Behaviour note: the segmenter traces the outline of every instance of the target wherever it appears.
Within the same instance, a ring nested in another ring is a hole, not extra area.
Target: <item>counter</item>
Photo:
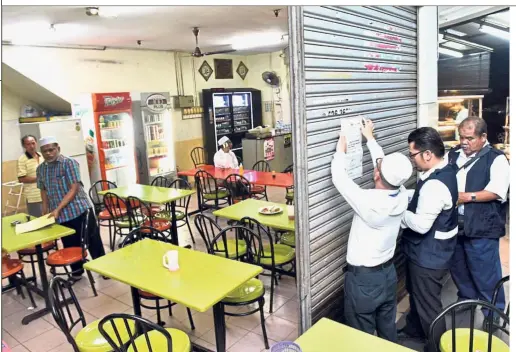
[[[267,160],[271,168],[271,171],[282,172],[284,169],[293,164],[292,133],[283,133],[285,134],[280,134],[270,137],[249,138],[248,136],[242,139],[243,157],[243,163],[244,169],[251,170],[255,163],[261,160],[265,160],[264,145],[265,141],[272,138],[274,141],[274,158],[271,160]]]

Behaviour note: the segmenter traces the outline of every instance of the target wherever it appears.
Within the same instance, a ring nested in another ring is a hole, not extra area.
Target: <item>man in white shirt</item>
[[[232,144],[229,138],[225,136],[219,139],[218,144],[221,148],[215,153],[214,158],[214,163],[215,167],[219,168],[228,169],[235,169],[239,167],[237,158],[235,154],[231,150]]]
[[[499,249],[499,238],[505,236],[506,208],[507,197],[510,180],[510,169],[508,161],[504,153],[490,146],[487,140],[487,126],[485,121],[477,117],[468,117],[459,125],[460,139],[460,145],[449,152],[447,156],[449,162],[458,167],[457,177],[459,192],[458,210],[459,216],[459,232],[458,241],[452,261],[451,273],[458,290],[458,300],[473,299],[481,299],[490,302],[497,282],[502,278],[502,274]],[[502,287],[496,303],[497,307],[503,310],[505,305],[505,295]],[[484,314],[489,313],[484,310]]]
[[[455,133],[456,137],[456,140],[459,140],[459,126],[469,115],[469,109],[468,109],[462,104],[460,109],[456,116],[455,121],[456,129]]]
[[[347,325],[371,334],[376,330],[379,337],[396,342],[396,301],[397,275],[392,259],[394,254],[402,216],[408,205],[408,195],[403,185],[412,175],[413,169],[409,159],[401,153],[395,153],[385,156],[382,149],[373,137],[373,122],[366,120],[361,132],[367,140],[374,168],[374,177],[375,189],[361,189],[348,175],[349,158],[346,152],[346,140],[344,136],[340,137],[331,167],[334,185],[355,212],[348,240],[347,255],[347,271],[344,284],[345,302],[344,314]]]
[[[458,231],[456,205],[458,198],[458,190],[456,176],[456,168],[448,164],[444,158],[445,150],[443,142],[439,134],[435,129],[428,127],[417,128],[408,137],[410,157],[421,175],[409,205],[403,217],[402,226],[407,229],[403,232],[402,243],[403,251],[407,259],[407,289],[409,293],[410,310],[406,318],[406,326],[399,331],[398,338],[420,338],[425,340],[429,338],[429,327],[432,322],[443,309],[441,301],[442,281],[449,269],[456,243],[456,235]],[[437,337],[445,332],[445,323],[436,326]]]

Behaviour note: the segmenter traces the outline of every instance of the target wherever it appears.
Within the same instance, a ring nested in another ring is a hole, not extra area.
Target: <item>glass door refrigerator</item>
[[[134,135],[130,93],[126,92],[119,93],[94,93],[79,100],[72,108],[74,116],[80,116],[85,127],[88,165],[92,184],[101,179],[116,183],[120,187],[130,185],[138,182],[138,172],[136,165]]]
[[[155,93],[132,93],[132,99],[135,134],[135,142],[140,184],[151,184],[155,177],[162,176],[172,181],[176,174],[175,170],[176,166],[173,141],[171,107],[170,94],[165,92],[159,92]]]
[[[207,154],[208,164],[213,164],[213,157],[219,147],[217,143],[221,137],[226,136],[230,139],[233,145],[232,151],[242,160],[242,140],[248,130],[260,125],[262,121],[261,92],[255,89],[248,88],[246,89],[209,89],[203,90],[203,102],[204,114],[203,123],[204,147]]]

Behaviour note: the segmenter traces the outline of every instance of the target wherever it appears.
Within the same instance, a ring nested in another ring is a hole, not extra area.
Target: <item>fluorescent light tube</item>
[[[480,26],[479,30],[482,32],[501,38],[506,40],[510,40],[510,32],[493,27],[484,24]]]
[[[459,58],[463,57],[463,54],[460,52],[453,50],[441,47],[439,47],[438,50],[439,53],[455,57]]]

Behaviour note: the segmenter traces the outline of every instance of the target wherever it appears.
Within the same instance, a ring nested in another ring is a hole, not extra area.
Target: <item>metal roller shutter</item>
[[[310,286],[311,316],[313,322],[324,316],[340,317],[342,313],[343,276],[342,269],[346,264],[347,243],[353,212],[334,187],[331,178],[330,166],[342,118],[365,114],[375,122],[377,140],[387,153],[398,151],[407,154],[407,135],[416,128],[417,110],[417,11],[415,7],[391,6],[304,6],[303,10],[304,60],[306,123],[309,236]],[[365,147],[363,177],[355,181],[363,187],[372,187],[372,163]],[[405,278],[402,258],[398,253],[395,260],[399,275],[399,295],[403,294]],[[415,184],[415,176],[408,184]]]

